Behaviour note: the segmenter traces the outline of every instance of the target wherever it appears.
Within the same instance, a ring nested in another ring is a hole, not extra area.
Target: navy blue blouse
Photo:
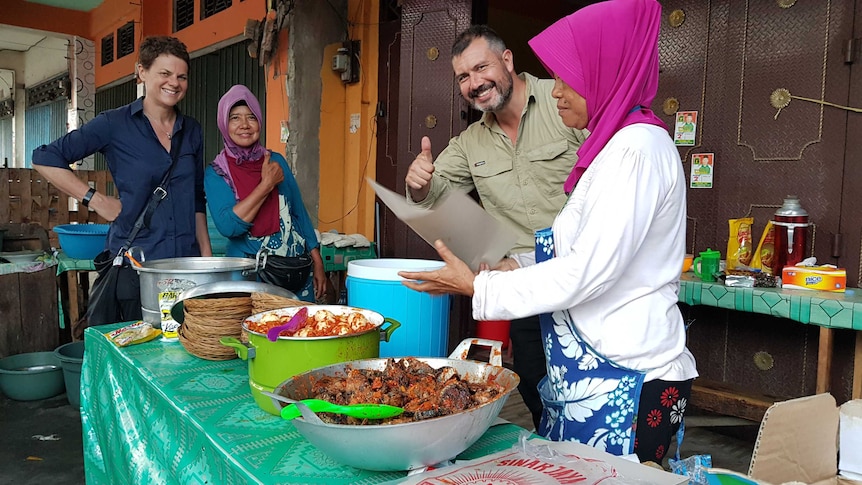
[[[48,145],[42,145],[34,150],[32,163],[38,165],[68,168],[70,164],[96,152],[104,153],[122,204],[121,213],[111,225],[107,241],[107,248],[116,253],[126,240],[139,214],[148,202],[150,195],[170,166],[171,156],[160,143],[149,121],[143,112],[143,97],[128,105],[101,113],[91,121]],[[182,132],[178,161],[167,187],[168,194],[154,213],[149,228],[141,229],[132,245],[143,247],[147,260],[200,255],[195,232],[195,212],[205,213],[206,203],[203,182],[204,173],[202,131],[197,121],[178,112],[172,135],[172,143],[177,143]]]

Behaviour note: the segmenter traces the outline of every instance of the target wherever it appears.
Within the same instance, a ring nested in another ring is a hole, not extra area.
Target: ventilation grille
[[[174,32],[176,32],[192,25],[194,21],[194,0],[174,0]]]
[[[232,0],[203,0],[201,7],[201,20],[205,19],[230,7],[232,3]]]
[[[26,90],[27,101],[26,106],[28,109],[34,107],[53,101],[59,98],[69,98],[70,77],[67,73],[27,89]]]
[[[133,22],[129,22],[117,30],[118,43],[117,48],[117,59],[121,58],[134,52],[134,45],[135,27]]]
[[[114,60],[114,35],[115,34],[111,33],[102,38],[101,43],[101,65],[103,66],[110,63]]]

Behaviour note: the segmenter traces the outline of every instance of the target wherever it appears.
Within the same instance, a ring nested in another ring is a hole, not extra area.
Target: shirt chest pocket
[[[532,178],[536,184],[546,195],[553,196],[563,194],[563,184],[577,161],[576,149],[570,147],[567,139],[558,139],[525,152],[524,157],[528,160]]]
[[[513,163],[512,159],[500,159],[498,160],[483,160],[472,163],[471,170],[475,186],[483,205],[487,208],[510,209],[516,200],[508,194],[514,186]]]
[[[527,151],[525,154],[525,158],[533,162],[551,161],[563,155],[569,148],[568,143],[566,139],[558,139]]]

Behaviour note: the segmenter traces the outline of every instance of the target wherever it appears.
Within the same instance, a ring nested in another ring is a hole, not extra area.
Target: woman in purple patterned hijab
[[[268,264],[273,267],[280,260],[286,268],[258,272],[258,277],[266,282],[279,285],[293,292],[302,300],[313,302],[322,297],[326,289],[325,271],[313,223],[304,205],[298,185],[285,159],[281,154],[267,150],[260,142],[264,120],[258,100],[248,88],[242,85],[235,85],[224,94],[218,104],[217,123],[224,142],[224,149],[219,153],[205,172],[204,181],[209,209],[217,231],[229,240],[225,251],[226,256],[254,258],[266,251]]]

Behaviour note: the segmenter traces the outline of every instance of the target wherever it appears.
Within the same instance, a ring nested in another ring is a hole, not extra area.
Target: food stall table
[[[60,337],[57,320],[58,310],[58,298],[53,267],[57,262],[50,259],[43,261],[4,263],[0,264],[0,337],[0,358],[21,353],[39,351],[51,351],[59,345]]]
[[[212,361],[200,359],[186,352],[179,342],[159,339],[123,348],[117,347],[103,335],[125,324],[115,324],[89,328],[84,332],[86,350],[81,379],[81,409],[84,444],[85,475],[88,484],[137,483],[183,484],[196,483],[287,483],[368,484],[403,479],[407,472],[373,472],[340,465],[328,458],[302,437],[290,422],[264,412],[256,405],[249,392],[247,362],[242,360]],[[458,457],[472,459],[509,448],[517,441],[522,428],[506,422],[489,429],[478,442]]]
[[[686,272],[681,276],[678,301],[691,305],[704,305],[732,310],[768,315],[788,319],[799,323],[817,325],[819,329],[819,340],[816,385],[816,393],[829,392],[829,379],[832,362],[833,329],[847,329],[856,331],[852,388],[852,399],[862,398],[862,290],[849,287],[845,293],[793,289],[728,287],[719,282],[703,282],[695,274]],[[733,399],[725,389],[716,391],[702,388],[696,383],[693,389],[693,396],[708,394],[718,399]],[[772,402],[754,402],[750,395],[739,399],[746,402],[742,409],[751,405],[765,411]],[[740,416],[749,418],[757,416]]]
[[[57,256],[57,276],[62,276],[65,272],[67,281],[65,286],[61,286],[61,291],[66,288],[66,295],[61,295],[60,316],[60,324],[63,325],[64,319],[62,301],[62,297],[65,296],[68,303],[68,310],[71,332],[73,340],[77,340],[79,335],[75,326],[80,317],[79,300],[78,290],[81,288],[85,290],[89,288],[89,271],[95,271],[94,261],[89,259],[77,259],[69,257],[65,252],[60,251]],[[79,279],[82,275],[86,278],[86,283]]]

